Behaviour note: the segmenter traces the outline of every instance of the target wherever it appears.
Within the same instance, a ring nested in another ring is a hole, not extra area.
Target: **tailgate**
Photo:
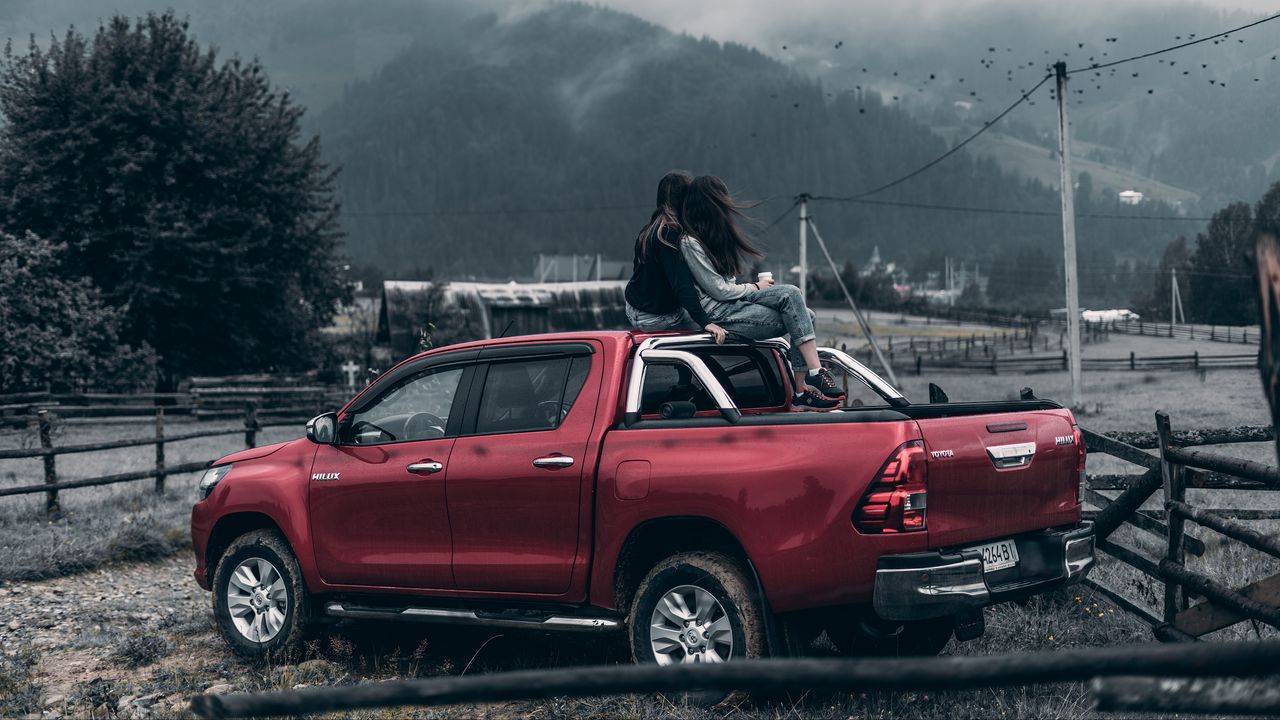
[[[1035,412],[1017,412],[917,420],[928,452],[928,494],[927,529],[931,549],[968,544],[1076,522],[1080,519],[1077,441],[1072,416],[1066,409]]]

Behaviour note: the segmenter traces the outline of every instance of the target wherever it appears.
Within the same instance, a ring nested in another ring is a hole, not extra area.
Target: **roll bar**
[[[708,333],[693,334],[652,337],[644,340],[637,346],[629,377],[624,412],[624,427],[630,427],[640,420],[641,396],[648,365],[656,361],[676,362],[685,365],[699,380],[715,402],[722,416],[730,423],[737,423],[743,414],[701,358],[680,347],[703,346],[714,343],[714,337]],[[901,407],[911,404],[900,392],[864,365],[846,353],[834,348],[819,348],[820,357],[840,367],[887,401],[891,406]],[[786,340],[780,339],[751,342],[754,347],[768,347],[783,351],[789,350],[790,346]]]

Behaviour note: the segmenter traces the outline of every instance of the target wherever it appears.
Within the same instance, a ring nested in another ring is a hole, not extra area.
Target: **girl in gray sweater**
[[[795,377],[796,394],[791,405],[797,410],[828,410],[837,408],[846,395],[819,361],[813,315],[798,288],[791,285],[775,285],[771,279],[739,284],[736,279],[748,256],[763,257],[736,225],[741,212],[722,180],[713,176],[696,177],[684,196],[683,214],[685,235],[681,238],[681,252],[698,287],[700,304],[711,322],[732,334],[754,340],[770,339],[788,334],[791,345],[790,357]]]

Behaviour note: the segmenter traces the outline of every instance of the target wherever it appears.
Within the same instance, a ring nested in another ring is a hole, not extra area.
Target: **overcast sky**
[[[974,15],[1016,5],[1023,13],[1033,12],[1051,22],[1056,18],[1069,22],[1081,22],[1084,15],[1096,20],[1118,7],[1132,9],[1150,6],[1154,9],[1175,4],[1202,5],[1226,11],[1237,10],[1265,14],[1280,12],[1280,0],[1203,0],[1199,3],[1171,0],[1069,0],[1065,3],[1042,0],[880,0],[595,0],[603,5],[627,11],[670,29],[763,47],[770,41],[783,37],[788,26],[817,21],[854,27],[881,27],[887,30],[910,23],[923,22],[936,27],[956,13]]]

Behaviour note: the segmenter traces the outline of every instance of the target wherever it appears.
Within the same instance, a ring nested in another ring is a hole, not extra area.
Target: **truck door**
[[[603,371],[593,344],[573,343],[494,348],[484,351],[471,387],[464,429],[453,449],[446,485],[449,516],[453,539],[453,571],[458,589],[533,594],[563,594],[569,590],[578,553],[589,551],[589,542],[581,536],[583,512],[588,512],[594,471],[594,451],[587,455]]]
[[[345,585],[448,589],[454,586],[451,567],[452,550],[445,490],[453,447],[462,414],[462,392],[474,369],[464,364],[445,362],[391,381],[386,391],[352,411],[339,424],[339,445],[320,447],[312,467],[309,503],[316,561],[321,577],[328,583]]]

